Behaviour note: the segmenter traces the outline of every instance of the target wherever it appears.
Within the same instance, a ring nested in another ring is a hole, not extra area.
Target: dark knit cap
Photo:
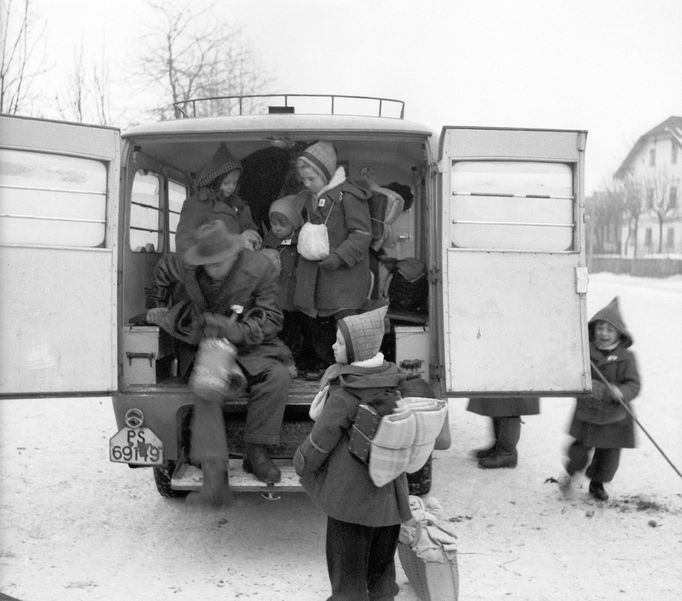
[[[336,170],[337,164],[337,157],[335,149],[331,143],[324,141],[319,141],[305,149],[298,159],[298,166],[304,165],[311,167],[323,177],[326,183],[330,181]]]
[[[619,301],[618,297],[614,297],[610,303],[598,311],[588,322],[589,338],[591,342],[594,338],[595,325],[597,321],[603,321],[608,323],[614,327],[620,333],[624,348],[626,348],[632,345],[634,341],[633,337],[628,331],[620,312],[619,305]]]
[[[347,316],[341,319],[337,323],[346,343],[348,362],[363,361],[374,357],[379,351],[385,331],[384,320],[388,307],[384,306],[361,314]]]
[[[210,162],[202,169],[197,178],[197,186],[208,186],[218,178],[234,170],[242,170],[242,165],[230,152],[225,143],[221,143],[218,149],[213,156]]]

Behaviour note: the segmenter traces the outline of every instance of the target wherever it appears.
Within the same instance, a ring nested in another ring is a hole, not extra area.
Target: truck
[[[177,119],[118,128],[0,115],[0,328],[0,397],[111,396],[115,424],[109,446],[110,461],[151,470],[160,495],[178,498],[201,486],[201,470],[191,462],[188,451],[194,395],[178,377],[174,341],[156,326],[133,320],[148,309],[155,268],[161,258],[175,252],[175,234],[182,206],[195,187],[196,176],[223,142],[244,166],[240,193],[251,202],[254,216],[264,215],[289,177],[297,152],[319,139],[331,142],[349,178],[369,180],[382,189],[400,190],[404,207],[390,224],[381,222],[380,254],[371,295],[389,302],[383,350],[409,377],[424,379],[438,398],[532,394],[547,397],[577,396],[591,391],[585,303],[588,283],[584,228],[584,157],[587,132],[575,130],[444,125],[439,133],[405,118],[403,101],[379,97],[293,94],[190,99],[176,104]],[[312,426],[308,411],[319,383],[296,377],[292,382],[279,445],[268,448],[283,472],[281,482],[271,486],[242,471],[244,399],[228,399],[224,404],[230,456],[230,485],[236,490],[256,490],[271,495],[301,489],[290,459]],[[407,259],[423,265],[424,304],[413,308],[393,303],[388,292],[399,264]],[[429,492],[431,475],[425,471],[410,480],[419,492]]]

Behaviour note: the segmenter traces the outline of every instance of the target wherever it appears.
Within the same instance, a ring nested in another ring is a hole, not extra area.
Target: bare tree
[[[672,179],[666,169],[662,168],[658,168],[644,179],[643,185],[647,192],[650,205],[648,208],[656,214],[659,225],[658,248],[658,253],[663,253],[663,228],[665,223],[677,217],[677,206],[671,202],[670,189],[675,186],[677,182]]]
[[[11,114],[18,114],[24,111],[34,78],[43,70],[44,54],[40,56],[39,43],[44,30],[45,21],[39,18],[33,10],[30,0],[15,2],[11,0],[0,0],[0,112]]]
[[[180,117],[182,112],[176,104],[191,98],[219,97],[259,93],[269,83],[240,27],[226,23],[215,16],[220,12],[212,5],[202,10],[197,10],[191,5],[150,0],[149,4],[156,16],[151,22],[157,24],[144,38],[145,48],[141,64],[146,81],[160,88],[168,104],[157,109],[160,118]],[[201,104],[198,114],[228,113],[235,108],[233,101],[215,100]]]
[[[105,58],[106,54],[103,50],[101,63],[90,58],[86,65],[84,45],[82,39],[80,44],[74,47],[74,60],[72,70],[66,79],[65,83],[55,95],[55,106],[61,118],[78,122],[95,122],[101,125],[110,124],[109,109],[109,76],[108,65]]]
[[[74,55],[73,70],[69,75],[65,86],[55,93],[55,102],[57,110],[62,119],[72,120],[80,123],[84,122],[85,86],[86,75],[83,59],[84,50],[82,39],[80,45],[74,48]]]
[[[602,191],[596,191],[593,195],[586,199],[586,215],[589,226],[589,235],[588,242],[590,247],[588,253],[594,253],[605,252],[608,232],[613,231],[618,232],[621,226],[623,214],[622,204],[623,188],[622,183],[616,180],[604,182]],[[617,239],[621,238],[617,234]]]
[[[632,176],[628,175],[621,180],[623,186],[622,203],[623,212],[628,221],[628,234],[625,244],[625,249],[627,249],[631,235],[634,235],[634,257],[637,257],[638,245],[638,230],[640,217],[644,209],[642,200],[643,196],[642,183]]]

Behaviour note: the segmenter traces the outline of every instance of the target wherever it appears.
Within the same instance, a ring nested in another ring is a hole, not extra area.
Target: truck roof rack
[[[288,113],[369,116],[404,119],[404,101],[379,97],[327,94],[252,94],[250,95],[215,96],[186,99],[173,103],[177,118],[188,118],[222,116],[239,116],[265,114],[284,114]]]

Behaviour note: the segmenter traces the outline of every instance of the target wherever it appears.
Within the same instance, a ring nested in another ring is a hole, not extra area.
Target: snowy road
[[[324,518],[303,495],[287,495],[275,503],[250,494],[238,495],[234,506],[218,511],[188,511],[183,502],[159,497],[150,470],[108,463],[108,440],[116,428],[109,399],[0,400],[0,591],[23,601],[203,601],[245,599],[269,601],[321,601],[329,594],[324,554]],[[625,451],[615,480],[607,487],[613,499],[601,506],[588,500],[584,486],[571,501],[560,500],[555,484],[546,480],[560,475],[568,422],[573,405],[572,399],[542,399],[542,415],[527,418],[519,447],[520,459],[518,469],[480,471],[466,453],[487,442],[488,424],[484,418],[465,412],[465,399],[451,401],[452,448],[435,456],[433,494],[459,529],[460,600],[465,601],[508,599],[540,601],[678,599],[682,584],[682,481],[642,433],[637,449]],[[680,470],[682,466],[682,277],[654,280],[599,274],[592,276],[588,298],[588,316],[619,294],[625,321],[633,333],[644,385],[634,408],[639,419]],[[418,600],[400,571],[398,601]]]

